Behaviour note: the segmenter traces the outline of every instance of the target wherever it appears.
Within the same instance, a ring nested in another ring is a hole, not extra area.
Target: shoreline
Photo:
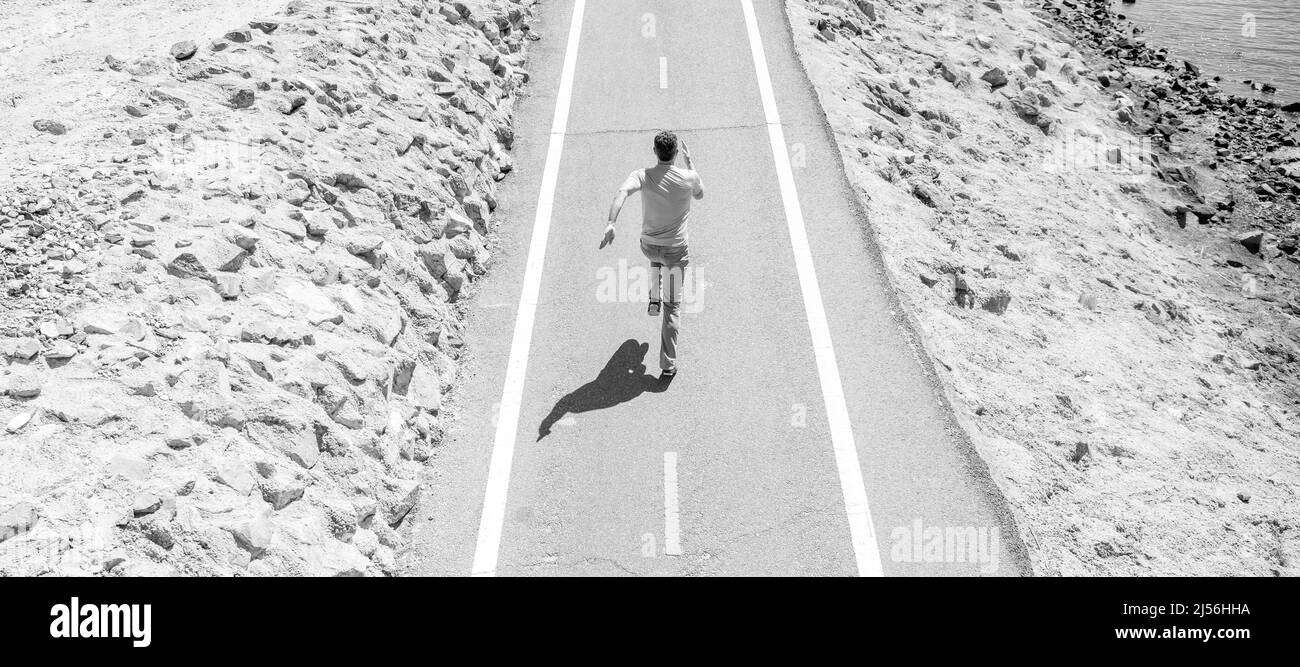
[[[1116,108],[1116,119],[1130,125],[1136,134],[1152,138],[1154,145],[1168,153],[1174,144],[1181,143],[1196,167],[1222,172],[1221,178],[1233,182],[1227,197],[1212,198],[1177,168],[1152,164],[1157,177],[1168,182],[1188,185],[1186,192],[1194,202],[1170,212],[1184,226],[1194,218],[1198,224],[1219,224],[1253,219],[1291,235],[1282,250],[1299,264],[1293,226],[1300,221],[1300,169],[1287,170],[1274,164],[1269,154],[1298,147],[1297,130],[1300,125],[1300,102],[1285,104],[1269,99],[1224,93],[1217,88],[1220,77],[1206,77],[1192,61],[1170,62],[1167,47],[1153,47],[1140,38],[1137,25],[1113,11],[1108,0],[1064,0],[1044,3],[1042,11],[1053,16],[1070,35],[1087,43],[1095,57],[1111,66],[1097,78],[1104,89],[1119,96],[1130,94],[1138,98]],[[1245,205],[1245,215],[1232,219],[1237,205]],[[1272,208],[1281,218],[1271,218]],[[1208,136],[1208,146],[1200,142]]]
[[[1248,0],[1243,3],[1225,3],[1218,0],[1198,0],[1190,4],[1172,0],[1145,0],[1141,3],[1111,0],[1112,10],[1118,17],[1128,19],[1137,29],[1142,39],[1165,48],[1175,61],[1188,60],[1196,64],[1229,93],[1277,101],[1282,106],[1300,101],[1300,82],[1293,71],[1300,62],[1300,52],[1286,47],[1276,39],[1296,18],[1291,16],[1285,3],[1274,3],[1269,0]],[[1198,24],[1207,26],[1206,33],[1184,34],[1184,30]],[[1161,16],[1173,10],[1185,10],[1177,16]]]

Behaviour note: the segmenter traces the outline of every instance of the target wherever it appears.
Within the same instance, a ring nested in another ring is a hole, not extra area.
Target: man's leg
[[[662,280],[661,276],[662,270],[662,264],[658,262],[651,262],[649,274],[649,302],[657,302],[662,300]]]
[[[667,272],[667,294],[663,306],[664,313],[661,329],[661,349],[660,360],[661,370],[675,372],[676,368],[677,346],[680,323],[681,294],[684,282],[684,275],[685,267],[679,266],[671,266]]]
[[[663,307],[663,318],[661,330],[661,343],[660,366],[663,371],[675,372],[676,368],[677,345],[679,329],[680,302],[664,302]]]
[[[656,250],[642,241],[641,246],[643,253],[650,262],[649,281],[650,279],[648,315],[658,316],[660,312],[659,302],[661,301],[661,270],[663,265]]]

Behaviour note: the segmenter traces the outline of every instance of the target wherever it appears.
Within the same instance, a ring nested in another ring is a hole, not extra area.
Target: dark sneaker
[[[659,316],[661,311],[661,301],[650,301],[647,312],[651,316]]]
[[[665,369],[661,371],[661,377],[674,377],[678,371],[675,367],[670,369]]]

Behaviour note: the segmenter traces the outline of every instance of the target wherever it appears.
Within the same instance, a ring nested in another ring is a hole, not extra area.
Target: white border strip
[[[495,576],[496,570],[528,358],[534,324],[557,181],[571,99],[585,0],[575,0],[541,185],[498,418],[472,570],[473,576]]]
[[[883,576],[883,571],[854,438],[804,222],[762,43],[758,22],[751,0],[741,0],[778,178],[815,354],[850,531],[859,576]]]

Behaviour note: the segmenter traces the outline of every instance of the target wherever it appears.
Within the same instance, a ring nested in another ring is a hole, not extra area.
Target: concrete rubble
[[[89,95],[56,118],[30,118],[3,141],[30,148],[32,160],[15,159],[0,181],[0,424],[0,574],[377,575],[394,571],[400,524],[421,497],[417,472],[441,442],[441,401],[456,379],[463,299],[489,265],[497,183],[511,171],[511,112],[524,80],[532,0],[397,0],[369,3],[293,0],[278,14],[175,34],[148,49],[102,53],[88,74],[112,86],[111,96]],[[4,119],[25,111],[17,102]]]

